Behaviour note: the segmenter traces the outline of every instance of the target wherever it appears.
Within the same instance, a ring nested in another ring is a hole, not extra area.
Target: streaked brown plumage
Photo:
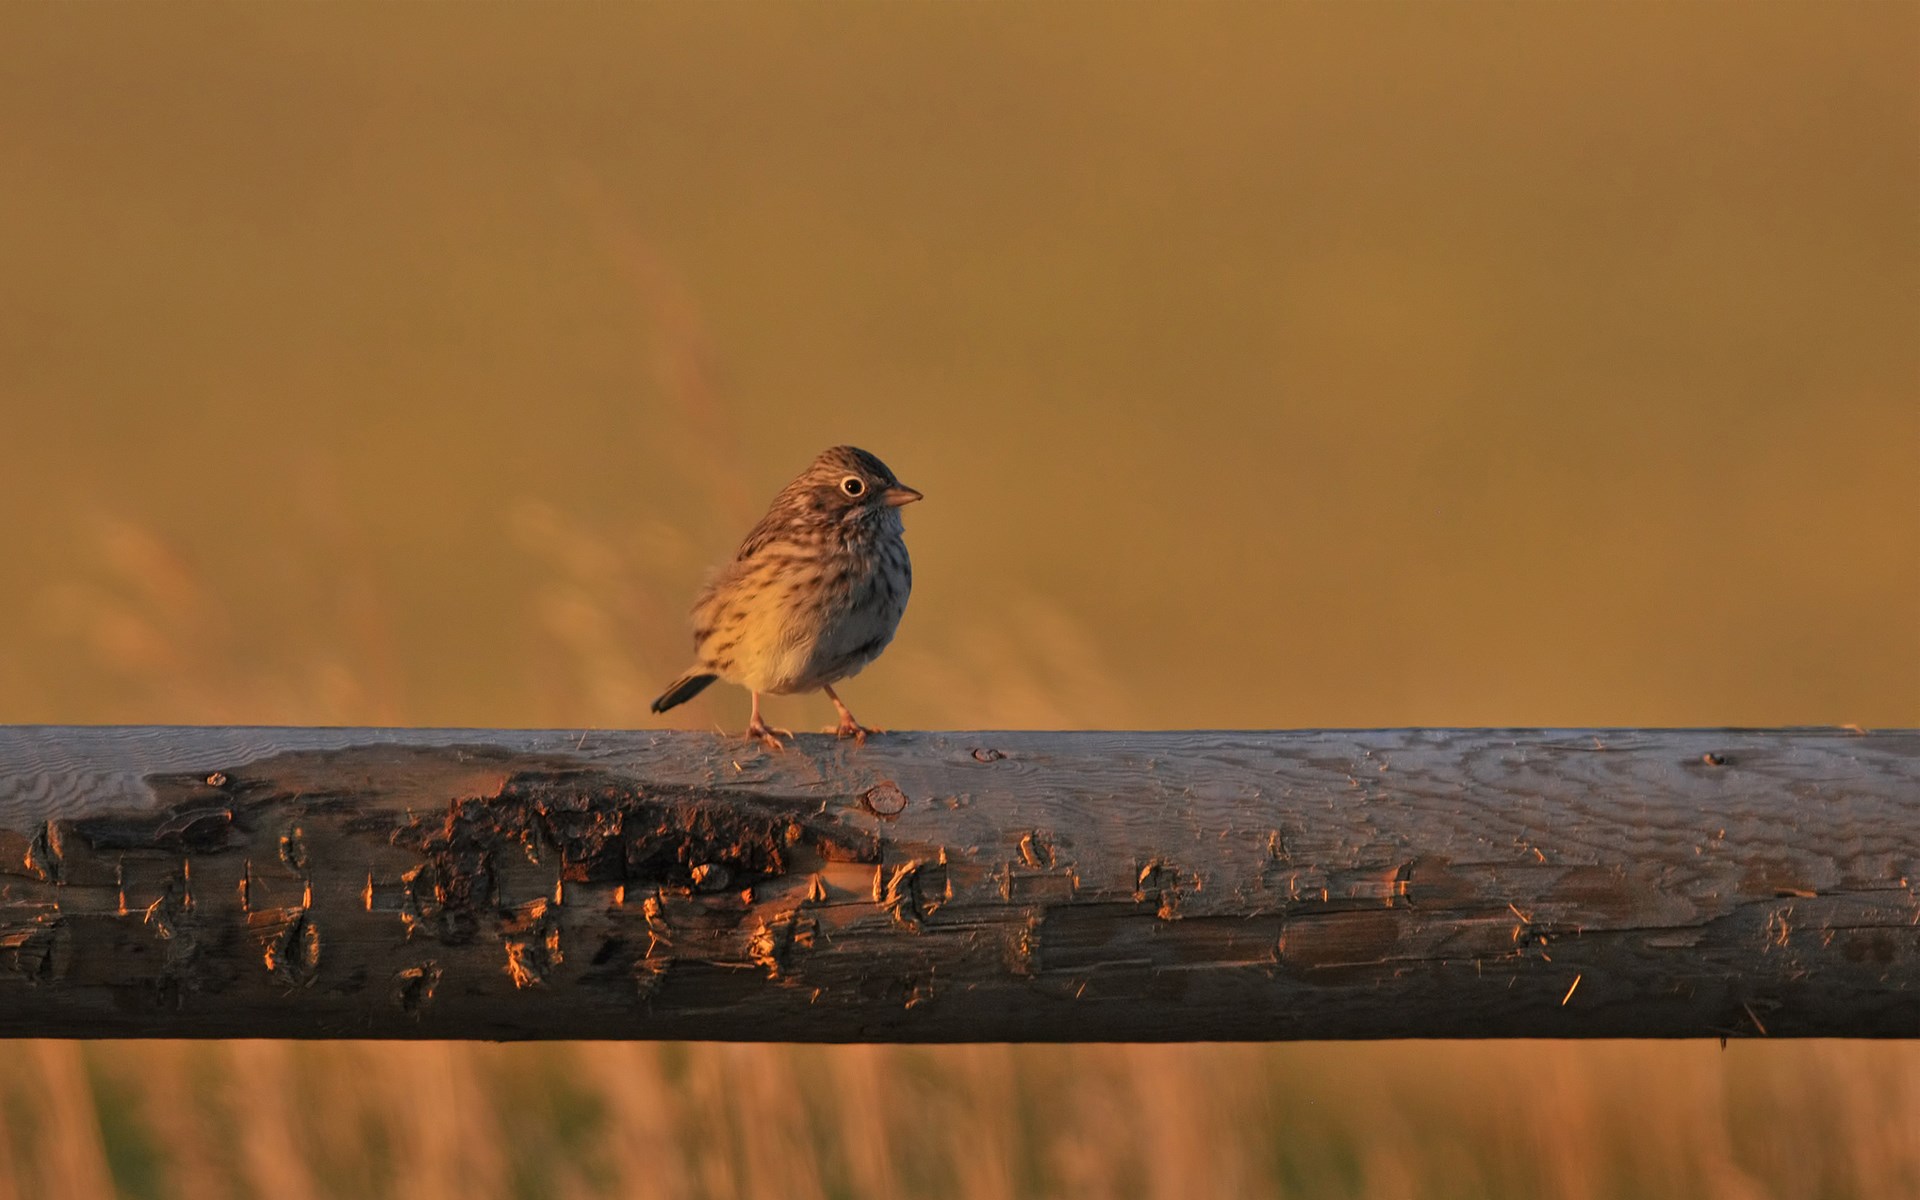
[[[753,695],[748,735],[778,750],[787,731],[766,726],[760,714],[760,695],[823,690],[839,712],[838,735],[863,741],[872,730],[858,723],[831,685],[858,673],[890,644],[911,589],[911,568],[899,509],[922,494],[901,484],[880,459],[853,446],[836,446],[824,452],[779,494],[729,562],[704,589],[693,608],[695,663],[651,705],[656,714],[689,700],[718,678],[746,687]]]

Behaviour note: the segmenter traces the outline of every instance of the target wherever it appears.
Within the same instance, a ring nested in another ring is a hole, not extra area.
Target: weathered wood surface
[[[1920,732],[1422,730],[1265,733],[974,733],[885,735],[862,746],[807,736],[784,755],[704,734],[354,729],[0,728],[0,1035],[907,1040],[1142,1040],[1514,1036],[1920,1036]]]

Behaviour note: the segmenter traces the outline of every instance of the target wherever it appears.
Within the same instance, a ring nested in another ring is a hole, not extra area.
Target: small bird
[[[872,453],[847,445],[825,450],[774,498],[769,510],[699,596],[693,608],[695,663],[651,704],[657,714],[688,701],[718,678],[749,688],[753,698],[747,735],[778,751],[791,732],[767,726],[760,713],[760,696],[823,690],[838,712],[837,736],[862,742],[875,730],[860,724],[831,686],[858,673],[888,646],[904,611],[912,584],[900,507],[924,497],[904,484]]]

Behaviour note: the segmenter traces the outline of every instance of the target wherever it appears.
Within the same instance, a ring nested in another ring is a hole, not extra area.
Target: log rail
[[[1471,1037],[1920,1036],[1920,732],[1833,730],[1465,730],[889,733],[861,745],[806,735],[783,754],[717,735],[659,732],[345,729],[0,727],[0,1037],[659,1038],[808,1041],[1083,1041]]]

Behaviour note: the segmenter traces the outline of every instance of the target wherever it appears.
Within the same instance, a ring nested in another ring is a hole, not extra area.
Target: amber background
[[[686,600],[775,489],[825,444],[864,444],[930,497],[908,515],[919,586],[897,645],[845,694],[867,719],[900,727],[1920,723],[1920,8],[1912,4],[1483,5],[8,6],[0,10],[0,637],[0,721],[651,725],[645,701],[684,664]],[[1910,1045],[1490,1045],[900,1049],[32,1044],[0,1085],[0,1196],[705,1195],[1855,1196],[1920,1192],[1920,1057]],[[745,698],[716,692],[675,723],[738,727]],[[824,703],[785,700],[775,718],[824,723]]]

